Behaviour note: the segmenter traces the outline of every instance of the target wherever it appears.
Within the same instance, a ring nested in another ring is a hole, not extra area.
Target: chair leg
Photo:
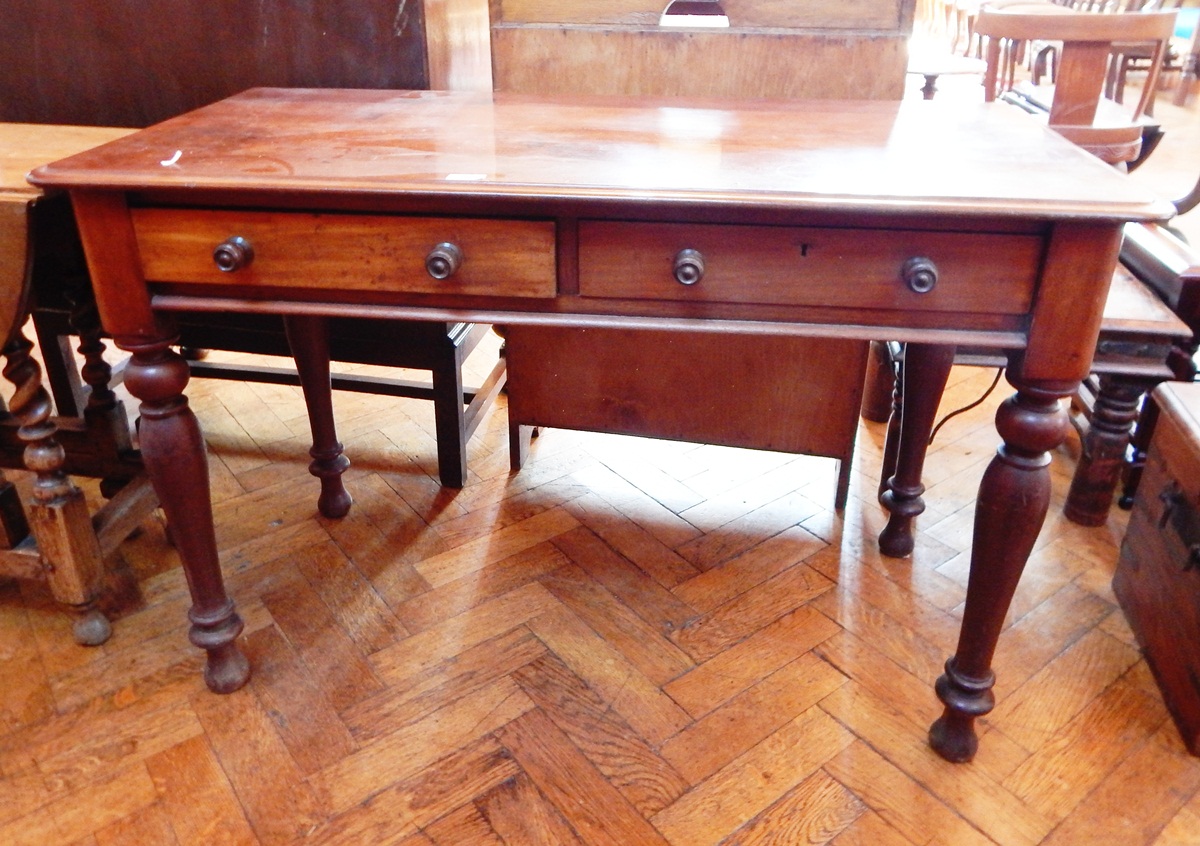
[[[835,491],[834,509],[839,512],[843,511],[847,502],[852,473],[853,452],[839,459],[839,468]]]
[[[466,447],[466,424],[463,397],[462,361],[457,348],[449,351],[432,370],[432,381],[439,473],[441,484],[446,487],[461,488],[465,485],[467,474]]]
[[[1151,398],[1147,398],[1134,427],[1130,440],[1130,448],[1127,461],[1123,471],[1123,485],[1119,503],[1120,507],[1128,510],[1132,508],[1136,494],[1144,468],[1154,430],[1156,426],[1159,413],[1158,404]]]
[[[509,422],[509,444],[510,468],[513,473],[520,470],[528,457],[532,438],[536,435],[536,427],[528,425]]]
[[[59,334],[56,329],[45,327],[35,314],[33,324],[39,347],[42,351],[45,373],[59,416],[79,417],[87,399],[80,374],[75,365],[70,336]]]
[[[1142,396],[1156,384],[1157,380],[1103,376],[1100,380],[1100,389],[1095,399],[1088,430],[1083,442],[1082,452],[1064,506],[1064,515],[1073,522],[1088,526],[1102,526],[1106,521],[1125,462],[1132,427],[1137,418]]]
[[[352,504],[352,498],[343,485],[342,475],[350,463],[343,453],[343,445],[337,440],[332,405],[328,322],[326,318],[309,315],[290,315],[284,317],[285,330],[298,373],[308,412],[313,441],[309,471],[320,480],[321,490],[318,501],[318,509],[323,516],[336,519],[345,516]]]

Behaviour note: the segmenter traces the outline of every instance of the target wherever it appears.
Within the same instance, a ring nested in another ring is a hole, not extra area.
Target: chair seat
[[[1002,97],[1008,102],[1016,104],[1032,114],[1041,116],[1054,131],[1108,163],[1125,163],[1130,171],[1142,162],[1156,146],[1163,133],[1161,122],[1155,118],[1144,114],[1132,119],[1128,109],[1104,97],[1097,102],[1095,116],[1091,125],[1059,124],[1049,125],[1049,111],[1056,91],[1054,84],[1036,85],[1026,82],[1018,85]]]
[[[1117,103],[1106,98],[1101,98],[1096,105],[1096,114],[1092,125],[1102,128],[1110,128],[1130,126],[1161,128],[1161,121],[1150,115],[1141,115],[1131,121],[1129,110]],[[1052,84],[1036,85],[1025,81],[1015,87],[1014,92],[1024,100],[1041,111],[1048,114],[1054,98],[1056,86]]]

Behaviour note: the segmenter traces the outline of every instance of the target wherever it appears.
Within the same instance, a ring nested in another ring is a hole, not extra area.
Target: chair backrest
[[[745,98],[899,99],[904,93],[908,46],[916,0],[856,0],[850,3],[830,3],[826,0],[720,0],[729,28],[697,28],[658,25],[669,0],[424,0],[430,86],[552,95],[595,94]]]
[[[976,20],[976,33],[987,40],[985,86],[985,99],[991,101],[1012,86],[1018,43],[1033,41],[1061,42],[1056,79],[1049,115],[1049,127],[1110,163],[1128,162],[1136,158],[1140,145],[1143,119],[1153,98],[1159,72],[1174,28],[1175,10],[1111,14],[1070,11],[1054,4],[1010,3],[998,7],[982,6]],[[1123,108],[1102,97],[1113,44],[1144,43],[1152,46],[1152,55],[1142,92],[1135,106]]]

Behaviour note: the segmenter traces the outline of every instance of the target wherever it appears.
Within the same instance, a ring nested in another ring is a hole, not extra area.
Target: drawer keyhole
[[[248,240],[241,236],[232,236],[224,241],[215,248],[213,254],[213,259],[217,267],[221,272],[230,273],[246,268],[252,263],[254,256],[253,246]]]
[[[689,286],[701,281],[705,271],[705,261],[703,256],[698,250],[687,248],[681,250],[676,254],[673,267],[674,278],[681,284]]]
[[[453,275],[459,268],[463,260],[462,250],[455,244],[448,242],[443,242],[434,247],[425,260],[425,266],[428,273],[433,279],[444,280]]]

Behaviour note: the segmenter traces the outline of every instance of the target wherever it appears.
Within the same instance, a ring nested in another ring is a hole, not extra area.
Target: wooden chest
[[[1200,383],[1164,383],[1153,393],[1159,416],[1112,585],[1119,601],[1139,640],[1169,709],[1190,752],[1200,755]]]

